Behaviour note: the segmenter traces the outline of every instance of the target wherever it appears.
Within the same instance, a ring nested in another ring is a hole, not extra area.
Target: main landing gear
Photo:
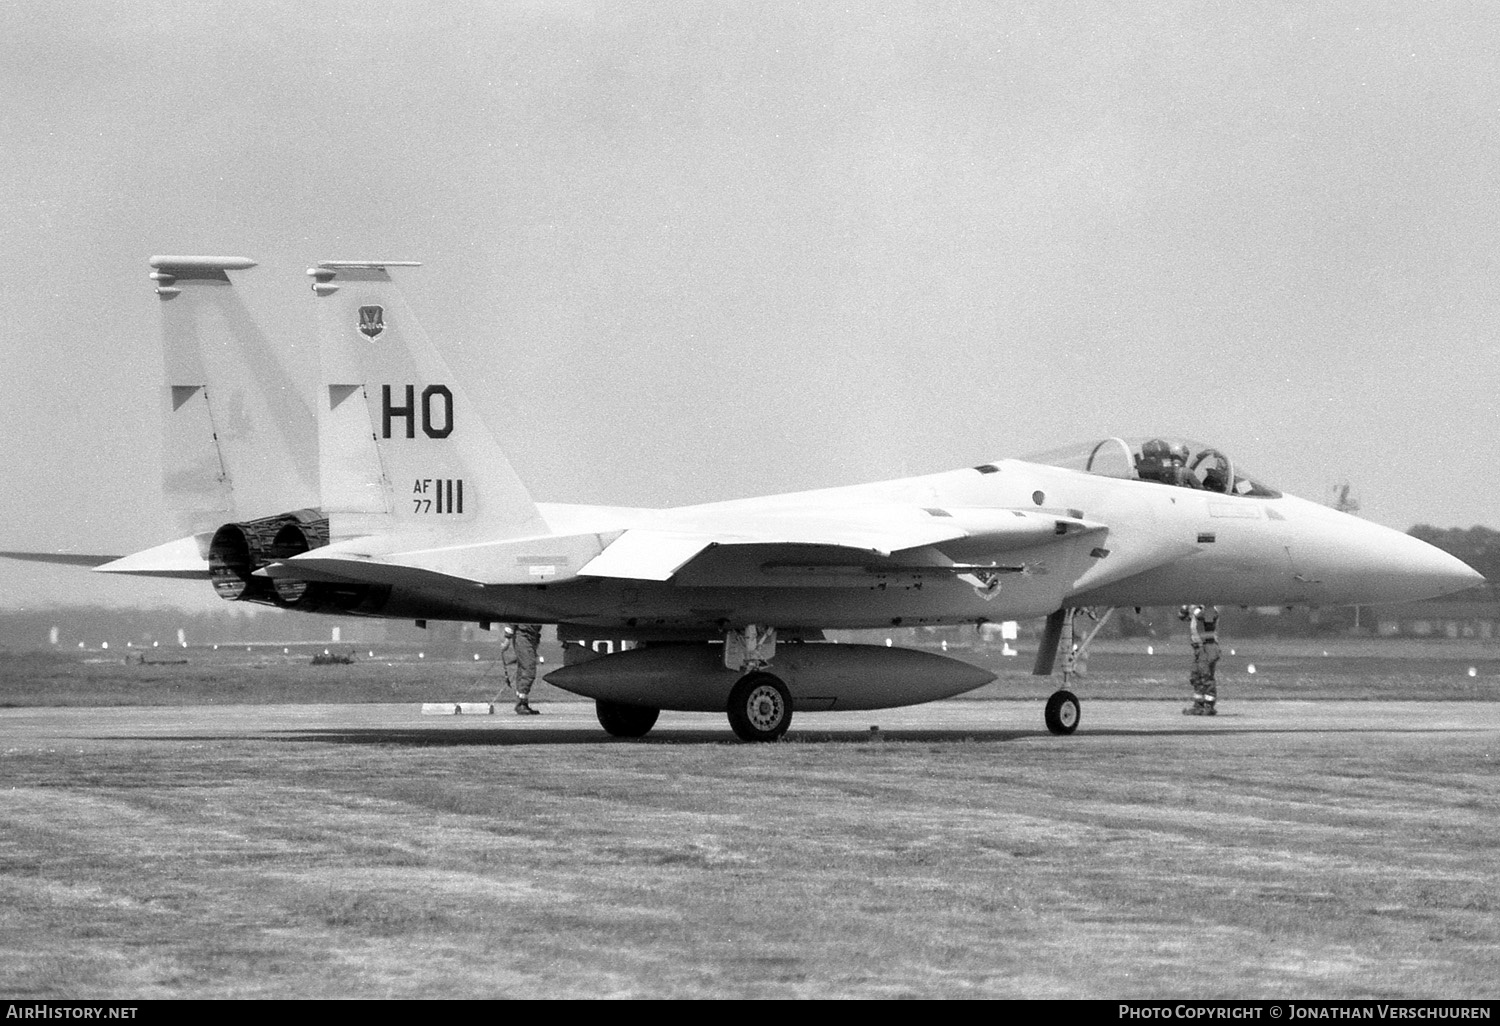
[[[632,705],[599,699],[596,703],[596,715],[602,727],[612,736],[624,738],[639,738],[647,734],[657,721],[660,711],[655,708]]]
[[[775,675],[762,671],[753,671],[740,679],[731,691],[726,710],[730,724],[736,735],[744,741],[759,742],[776,741],[785,734],[792,720],[792,700],[786,685]],[[645,736],[655,724],[659,715],[659,709],[596,699],[596,712],[599,723],[612,736],[622,738],[639,738]]]
[[[750,742],[775,741],[784,735],[792,721],[792,700],[786,685],[774,675],[760,670],[746,675],[732,689],[728,702],[727,714],[731,727],[739,738]]]
[[[791,694],[782,680],[766,670],[775,656],[776,629],[750,625],[744,628],[726,631],[724,661],[727,668],[740,671],[743,675],[731,690],[726,710],[731,727],[740,739],[751,742],[776,741],[785,734],[792,720],[793,706]]]
[[[1081,719],[1081,703],[1071,689],[1074,681],[1086,671],[1088,646],[1113,613],[1113,607],[1098,613],[1091,609],[1068,608],[1056,611],[1048,619],[1033,674],[1050,676],[1059,646],[1063,653],[1063,687],[1049,697],[1044,709],[1044,723],[1053,735],[1068,735],[1075,732]],[[1075,641],[1075,619],[1081,611],[1097,622],[1081,641]]]

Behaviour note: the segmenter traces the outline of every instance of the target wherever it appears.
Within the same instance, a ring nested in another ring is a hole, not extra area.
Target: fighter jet
[[[266,468],[217,430],[225,413],[212,404],[235,383],[216,379],[237,373],[225,360],[190,356],[256,341],[223,292],[253,260],[229,257],[158,257],[151,259],[166,330],[170,481],[197,517],[221,508],[242,511],[209,530],[96,567],[99,572],[202,579],[227,601],[268,603],[288,609],[404,619],[556,624],[570,658],[547,682],[595,700],[600,724],[616,737],[643,737],[663,709],[722,712],[746,741],[774,741],[787,731],[794,711],[869,710],[932,701],[981,687],[993,673],[929,651],[826,642],[824,631],[1047,619],[1035,672],[1051,675],[1061,648],[1064,685],[1047,700],[1043,720],[1054,734],[1071,734],[1080,722],[1080,702],[1069,687],[1082,640],[1073,631],[1078,611],[1152,605],[1318,606],[1402,602],[1464,590],[1484,580],[1463,562],[1414,538],[1280,491],[1235,463],[1226,450],[1173,436],[1103,439],[1027,459],[1001,458],[936,474],[851,486],[665,509],[536,504],[446,362],[413,317],[394,281],[415,263],[379,260],[325,261],[309,270],[320,339],[315,413],[255,402],[246,423],[274,419],[279,430],[245,431],[272,441],[285,466]],[[269,469],[294,482],[316,479],[316,490],[293,487],[284,509],[224,498]],[[593,658],[593,639],[623,639],[637,647]],[[316,474],[296,444],[316,438]],[[263,394],[277,390],[252,368]]]

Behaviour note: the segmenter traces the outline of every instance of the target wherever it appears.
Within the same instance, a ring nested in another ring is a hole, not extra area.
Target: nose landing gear
[[[1113,613],[1112,606],[1099,613],[1092,609],[1067,608],[1056,611],[1049,618],[1033,671],[1035,675],[1050,675],[1059,647],[1063,653],[1063,688],[1050,695],[1044,709],[1044,723],[1053,735],[1069,735],[1076,731],[1081,718],[1081,703],[1070,687],[1086,671],[1088,646]],[[1081,641],[1075,641],[1075,619],[1081,611],[1097,622]]]
[[[1071,735],[1077,728],[1081,715],[1080,702],[1072,692],[1067,690],[1058,690],[1049,697],[1044,710],[1044,720],[1049,731],[1056,735]]]

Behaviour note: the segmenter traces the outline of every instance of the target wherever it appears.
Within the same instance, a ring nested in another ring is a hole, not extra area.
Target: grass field
[[[370,727],[311,706],[195,708],[206,691],[242,702],[331,701],[318,689],[389,688],[383,702],[451,698],[462,680],[488,687],[482,669],[462,663],[314,668],[290,664],[200,667],[115,667],[89,680],[136,696],[182,709],[50,712],[18,697],[44,690],[11,660],[0,697],[0,727],[0,997],[54,997],[1464,997],[1500,997],[1500,729],[1427,729],[1396,725],[1362,726],[1355,711],[1338,729],[1301,729],[1278,687],[1306,699],[1403,697],[1490,700],[1496,665],[1466,654],[1458,670],[1426,655],[1370,665],[1368,656],[1282,654],[1253,677],[1229,676],[1225,717],[1189,721],[1164,702],[1086,702],[1084,727],[1070,739],[1047,736],[1030,704],[973,701],[974,731],[865,734],[865,713],[844,729],[794,729],[782,745],[739,745],[715,717],[662,726],[644,742],[615,742],[586,727],[586,707],[554,705],[545,730],[514,731],[510,717],[423,719],[407,706],[369,709]],[[1180,699],[1179,674],[1113,671],[1100,653],[1085,693]],[[84,705],[77,669],[53,667],[45,685]],[[1018,676],[1010,692],[1047,689]]]
[[[374,650],[338,647],[355,655],[354,665],[310,665],[323,644],[119,651],[0,653],[0,708],[36,706],[361,703],[487,700],[502,695],[505,685],[495,646],[450,644],[425,648],[402,646]],[[1357,640],[1316,642],[1261,640],[1226,648],[1218,673],[1225,699],[1302,698],[1449,700],[1500,700],[1500,644]],[[1093,698],[1180,698],[1187,694],[1186,676],[1190,659],[1185,642],[1154,642],[1149,656],[1144,641],[1099,644],[1079,692]],[[1031,650],[1009,659],[992,650],[955,650],[948,654],[991,669],[1000,679],[959,700],[1042,699],[1058,686],[1058,678],[1031,677]],[[534,695],[541,701],[580,701],[539,681]],[[555,645],[544,645],[543,675],[562,663]]]

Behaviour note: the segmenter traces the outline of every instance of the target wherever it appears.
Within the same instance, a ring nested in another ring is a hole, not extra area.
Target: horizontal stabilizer
[[[17,552],[5,551],[0,553],[0,558],[5,558],[23,561],[87,567],[97,567],[121,558],[114,555],[94,555],[59,553],[27,552]]]
[[[150,577],[207,580],[211,574],[206,552],[212,537],[212,533],[202,533],[173,541],[96,566],[94,572]]]

